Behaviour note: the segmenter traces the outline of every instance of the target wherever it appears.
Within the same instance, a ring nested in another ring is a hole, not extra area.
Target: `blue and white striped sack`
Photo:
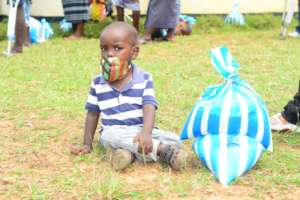
[[[193,147],[200,159],[224,185],[235,179],[230,176],[234,173],[229,170],[228,165],[231,165],[234,160],[240,158],[240,151],[247,152],[245,155],[247,160],[254,156],[258,159],[253,160],[246,165],[239,166],[239,173],[235,173],[236,177],[249,170],[256,162],[259,158],[262,152],[266,149],[272,151],[272,139],[268,113],[265,104],[248,83],[240,79],[237,73],[239,66],[226,47],[221,47],[211,50],[211,57],[212,63],[215,68],[225,79],[224,84],[211,86],[207,88],[202,96],[198,99],[191,112],[183,128],[180,136],[182,140],[192,138],[198,138],[195,142]],[[211,149],[203,148],[203,141],[210,141]],[[207,164],[210,159],[212,164],[218,167],[212,168]],[[226,139],[219,145],[218,141],[223,141],[224,137]],[[227,171],[227,173],[221,173],[220,170]],[[258,150],[253,151],[255,145]],[[230,154],[224,154],[224,152],[230,152]],[[239,145],[236,145],[231,145],[232,143]],[[239,139],[242,137],[246,139]],[[220,173],[223,175],[219,177]]]
[[[249,137],[241,135],[237,136],[225,135],[207,135],[196,139],[193,144],[193,148],[200,159],[203,163],[213,174],[218,179],[220,183],[224,185],[228,185],[238,177],[251,169],[256,163],[265,149],[262,144],[257,142],[256,140]]]

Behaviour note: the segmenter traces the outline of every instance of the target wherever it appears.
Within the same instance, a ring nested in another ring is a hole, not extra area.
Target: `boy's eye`
[[[119,51],[123,48],[119,47],[114,47],[115,52],[116,51]]]

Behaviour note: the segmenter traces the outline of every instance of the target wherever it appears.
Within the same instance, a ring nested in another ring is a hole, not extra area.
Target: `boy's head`
[[[101,62],[103,73],[105,79],[112,82],[123,78],[127,75],[130,70],[131,61],[137,57],[139,51],[138,42],[138,34],[135,28],[132,26],[123,22],[115,22],[105,27],[100,36]]]

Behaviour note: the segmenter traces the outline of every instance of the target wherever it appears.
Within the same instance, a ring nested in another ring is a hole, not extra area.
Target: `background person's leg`
[[[120,7],[121,6],[116,6],[117,14],[117,20],[120,21],[124,21],[124,8]]]
[[[133,26],[135,27],[138,32],[139,32],[139,25],[140,15],[140,11],[132,11],[133,22]]]
[[[21,5],[19,5],[17,9],[17,13],[15,29],[15,37],[16,35],[14,46],[11,53],[22,53],[23,47],[23,42],[25,26],[24,14],[23,10],[23,6]]]

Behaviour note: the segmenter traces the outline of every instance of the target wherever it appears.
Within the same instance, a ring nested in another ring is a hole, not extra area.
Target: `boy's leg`
[[[12,50],[12,53],[22,53],[23,45],[24,32],[25,26],[24,16],[23,7],[22,5],[19,5],[17,9],[17,13],[15,29],[15,37],[16,35],[14,46]]]
[[[187,166],[197,166],[199,165],[199,161],[195,156],[191,155],[190,155],[182,149],[181,148],[181,143],[179,139],[179,136],[174,133],[168,132],[158,129],[154,129],[153,132],[153,137],[159,141],[160,143],[157,150],[157,155],[159,156],[159,160],[166,163],[174,170],[180,170],[186,167]]]
[[[135,27],[138,32],[139,32],[139,23],[140,15],[140,11],[132,11],[133,19],[133,26]]]
[[[121,128],[108,128],[104,129],[101,135],[100,140],[101,145],[105,147],[106,148],[118,149],[122,149],[127,150],[134,154],[137,159],[144,162],[155,161],[157,160],[157,151],[158,147],[161,142],[159,140],[160,136],[159,136],[158,132],[153,133],[153,152],[146,155],[141,154],[143,153],[138,152],[138,144],[133,142],[136,135],[140,133],[142,129],[142,127],[123,127]],[[168,139],[168,141],[172,141],[173,140]]]

